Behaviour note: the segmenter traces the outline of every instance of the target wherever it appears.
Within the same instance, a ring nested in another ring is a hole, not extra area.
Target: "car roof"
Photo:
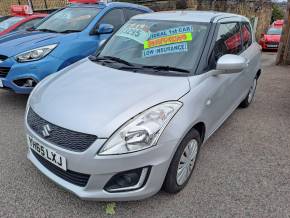
[[[213,11],[197,11],[186,10],[182,11],[166,11],[158,12],[147,14],[141,14],[136,16],[135,15],[133,19],[139,19],[158,20],[179,21],[186,21],[203,22],[207,23],[212,22],[216,22],[220,19],[225,18],[229,18],[234,17],[243,18],[245,17],[235,14],[228,13]]]
[[[81,3],[75,3],[68,6],[69,7],[86,7],[90,8],[94,7],[100,9],[107,7],[127,7],[134,8],[138,9],[153,12],[148,7],[140,5],[130,3],[122,2],[110,2],[108,3],[102,2],[98,3],[94,3],[96,4],[91,3],[87,4]]]

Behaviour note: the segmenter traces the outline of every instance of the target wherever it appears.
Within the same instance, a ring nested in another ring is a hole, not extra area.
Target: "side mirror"
[[[246,58],[236,55],[228,54],[219,58],[217,63],[216,70],[220,71],[219,72],[219,74],[227,74],[238,73],[245,69],[248,65],[248,62]]]
[[[98,34],[109,34],[113,33],[114,29],[114,26],[110,24],[100,24],[96,30],[95,33]]]

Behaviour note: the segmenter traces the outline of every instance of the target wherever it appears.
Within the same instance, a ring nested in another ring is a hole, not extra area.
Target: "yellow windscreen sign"
[[[192,33],[186,33],[182,34],[178,34],[164,37],[150,40],[144,42],[144,49],[153,48],[151,47],[156,47],[169,44],[178,43],[183,42],[192,41]]]

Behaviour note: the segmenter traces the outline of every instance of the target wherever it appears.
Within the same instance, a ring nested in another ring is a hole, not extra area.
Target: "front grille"
[[[85,150],[97,140],[97,136],[78,132],[66,129],[53,124],[45,120],[38,115],[30,108],[28,113],[27,120],[28,124],[32,130],[36,132],[39,136],[57,146],[70,150],[78,152],[81,152]],[[49,133],[45,138],[44,134],[45,126],[49,125],[49,129],[50,129]]]
[[[0,62],[3,61],[4,61],[9,57],[2,55],[0,55]]]
[[[35,151],[31,150],[31,151],[36,158],[43,166],[56,175],[64,180],[73,184],[81,187],[85,187],[87,184],[90,177],[90,175],[76,172],[69,170],[65,171],[58,167],[53,164],[45,159],[37,153]]]
[[[9,72],[10,70],[10,68],[6,67],[0,67],[0,77],[5,78]]]

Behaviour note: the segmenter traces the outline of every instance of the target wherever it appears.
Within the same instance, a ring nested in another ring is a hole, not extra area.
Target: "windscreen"
[[[109,41],[99,55],[99,57],[111,56],[119,58],[133,64],[140,66],[157,66],[176,67],[190,71],[196,65],[201,53],[207,35],[208,25],[203,23],[166,21],[154,20],[131,20],[121,28]]]
[[[77,32],[81,31],[86,28],[99,12],[99,9],[98,9],[94,7],[90,8],[89,7],[85,7],[83,8],[66,8],[56,13],[40,24],[36,29],[37,30],[44,30],[54,32],[64,32],[73,31]]]
[[[267,31],[267,35],[281,35],[282,31],[282,29],[274,28],[272,28]]]
[[[0,31],[3,31],[9,28],[19,22],[25,18],[23,17],[11,17],[1,22],[0,23]]]

